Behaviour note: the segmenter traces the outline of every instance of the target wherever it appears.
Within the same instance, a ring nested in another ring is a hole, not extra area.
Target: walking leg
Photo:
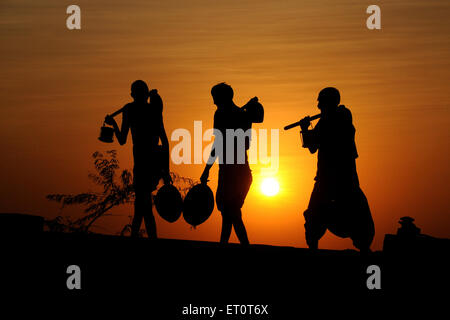
[[[228,243],[231,234],[232,228],[232,221],[227,212],[222,212],[222,227],[221,232],[220,243]]]
[[[313,250],[318,250],[318,243],[320,239],[325,233],[327,229],[325,223],[321,221],[321,217],[319,216],[319,212],[314,212],[309,210],[304,211],[305,223],[305,236],[308,247]]]
[[[141,195],[136,192],[136,198],[134,204],[134,216],[132,221],[131,230],[131,237],[139,237],[139,232],[140,228],[143,218],[143,214],[142,205],[143,207]]]
[[[156,224],[152,209],[152,202],[151,193],[150,195],[146,197],[146,204],[144,217],[144,221],[146,228],[147,234],[149,239],[157,239]]]
[[[242,245],[249,245],[249,242],[245,226],[243,222],[242,217],[241,209],[234,209],[232,215],[231,215],[233,220],[232,221],[234,228],[236,234],[239,240]]]

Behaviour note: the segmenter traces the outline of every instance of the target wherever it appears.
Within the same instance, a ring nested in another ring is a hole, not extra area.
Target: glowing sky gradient
[[[97,139],[103,117],[130,101],[129,86],[134,79],[145,79],[152,88],[158,89],[164,101],[164,119],[168,135],[177,128],[193,129],[193,120],[203,120],[204,129],[210,128],[215,107],[209,94],[212,85],[225,80],[234,87],[236,104],[242,105],[253,96],[258,96],[265,107],[265,122],[253,128],[279,128],[304,116],[316,114],[316,95],[324,86],[335,86],[341,90],[342,101],[353,113],[359,157],[357,164],[361,185],[368,198],[376,226],[375,249],[380,249],[384,234],[396,232],[398,218],[411,215],[425,234],[449,238],[450,214],[449,195],[450,61],[450,2],[445,0],[417,1],[312,1],[176,0],[76,1],[82,11],[82,31],[68,31],[65,25],[66,7],[73,2],[56,0],[2,0],[0,4],[0,98],[3,113],[0,119],[1,149],[0,212],[25,212],[54,217],[59,214],[58,205],[45,200],[45,194],[79,192],[94,188],[86,176],[93,169],[90,156],[96,150],[118,149],[122,167],[132,168],[131,146],[101,144]],[[251,243],[305,246],[302,211],[306,208],[313,185],[317,159],[301,148],[298,131],[287,132],[280,131],[280,193],[273,197],[262,196],[260,189],[260,165],[253,166],[254,183],[243,210]],[[218,241],[220,228],[220,215],[216,210],[210,220],[193,231],[182,219],[173,225],[157,219],[159,237]],[[123,207],[97,224],[96,231],[114,233],[119,231],[132,213],[131,208]],[[372,31],[365,27],[366,9],[369,4],[379,4],[382,14],[382,31]],[[323,248],[351,248],[351,242],[327,234],[320,244]],[[177,173],[198,179],[203,169],[201,165],[171,166]],[[215,190],[217,183],[217,166],[212,169],[211,186]],[[62,212],[76,216],[82,210],[74,208]]]

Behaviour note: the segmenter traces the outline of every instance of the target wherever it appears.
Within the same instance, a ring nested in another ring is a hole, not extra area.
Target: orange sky
[[[449,61],[450,3],[446,1],[309,1],[244,1],[176,0],[76,1],[82,11],[82,31],[68,31],[65,25],[66,7],[73,2],[56,0],[3,0],[0,4],[0,62],[1,66],[0,93],[3,115],[0,119],[1,151],[0,212],[27,212],[53,217],[59,214],[58,205],[44,200],[47,193],[75,193],[94,188],[86,176],[93,169],[90,156],[96,150],[118,149],[122,168],[132,168],[131,146],[107,145],[96,140],[103,117],[129,101],[129,86],[134,79],[143,79],[159,91],[164,101],[164,119],[168,135],[177,128],[193,129],[193,120],[203,120],[204,130],[212,126],[214,107],[209,93],[212,85],[225,80],[235,88],[235,102],[240,106],[253,96],[258,96],[265,107],[265,121],[253,128],[279,128],[304,116],[317,113],[315,96],[325,85],[340,88],[343,102],[353,112],[359,158],[357,165],[362,188],[368,197],[376,227],[374,248],[380,250],[384,234],[396,232],[400,216],[411,215],[425,234],[449,238],[450,213],[448,184],[449,178],[450,76]],[[250,242],[305,247],[302,211],[306,208],[313,185],[317,159],[301,148],[298,131],[287,132],[280,131],[280,169],[278,173],[281,189],[277,197],[264,197],[260,191],[260,165],[253,165],[254,183],[243,209]],[[182,219],[173,225],[157,219],[159,237],[218,241],[220,228],[219,212],[215,211],[210,219],[193,231]],[[124,207],[98,223],[97,231],[115,233],[127,222],[132,209]],[[382,14],[382,30],[372,31],[365,27],[366,9],[369,4],[379,4]],[[351,242],[327,234],[320,244],[322,248],[352,248]],[[203,167],[199,165],[173,165],[172,170],[198,180]],[[211,186],[215,190],[217,183],[217,166],[212,169]],[[62,212],[76,216],[81,210],[74,208]]]

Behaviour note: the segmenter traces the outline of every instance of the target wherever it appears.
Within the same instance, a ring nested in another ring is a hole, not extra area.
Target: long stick
[[[125,108],[125,106],[120,109],[109,115],[112,117],[114,117],[123,112]],[[153,92],[156,93],[157,93],[157,90],[155,89],[153,89],[149,91],[149,95],[150,97]]]
[[[298,126],[300,125],[300,121],[293,123],[284,127],[284,130],[288,130]],[[309,117],[310,122],[311,121],[317,119],[321,117],[321,114],[316,114],[316,115]]]

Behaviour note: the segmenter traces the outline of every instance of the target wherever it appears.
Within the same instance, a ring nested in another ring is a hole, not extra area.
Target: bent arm
[[[210,155],[207,162],[207,166],[212,167],[215,161],[218,156],[218,155],[216,151],[217,144],[216,142],[217,140],[215,139],[213,143],[213,145],[211,149]]]
[[[118,141],[120,145],[124,145],[126,143],[129,130],[130,127],[128,114],[127,110],[122,113],[122,118],[121,129],[118,128],[117,123],[114,127],[114,131]]]
[[[124,145],[126,142],[129,129],[130,126],[128,117],[128,113],[126,109],[125,109],[122,114],[122,121],[121,128],[120,130],[116,122],[112,115],[107,115],[105,118],[105,123],[106,123],[113,126],[115,136],[116,136],[118,141],[120,145]],[[122,108],[123,109],[126,107]]]
[[[162,146],[162,150],[164,154],[164,161],[163,170],[166,175],[169,175],[170,171],[170,162],[169,147],[169,143],[162,119],[162,114],[161,116],[160,127],[160,131],[159,135],[161,142]]]
[[[318,145],[317,141],[316,134],[315,130],[302,130],[301,133],[303,143],[302,147],[307,148],[308,148],[311,154],[314,154],[318,149]]]
[[[169,143],[166,132],[164,126],[162,118],[162,115],[161,117],[160,131],[159,135],[162,145],[163,149],[165,150],[169,150]]]

